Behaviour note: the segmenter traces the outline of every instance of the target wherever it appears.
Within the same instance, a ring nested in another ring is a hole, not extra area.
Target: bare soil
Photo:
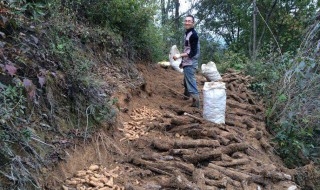
[[[252,78],[232,70],[223,75],[223,79],[227,87],[227,97],[226,124],[214,124],[202,119],[202,109],[191,108],[192,99],[185,100],[183,96],[183,75],[169,68],[163,68],[158,65],[138,65],[138,70],[144,82],[138,85],[130,80],[117,80],[118,90],[113,96],[118,99],[117,107],[119,111],[116,124],[109,129],[103,129],[89,142],[76,145],[66,151],[68,158],[51,169],[43,169],[44,177],[42,183],[44,189],[155,189],[221,189],[234,190],[243,189],[248,190],[267,189],[282,190],[296,185],[293,181],[293,172],[285,167],[279,158],[273,152],[273,147],[269,140],[270,136],[265,126],[264,119],[264,108],[262,102],[247,88]],[[201,95],[205,78],[199,74],[197,76],[198,86]]]

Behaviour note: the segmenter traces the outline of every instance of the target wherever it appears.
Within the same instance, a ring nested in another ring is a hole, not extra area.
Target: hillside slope
[[[273,149],[269,142],[269,135],[265,127],[263,105],[256,99],[254,94],[247,87],[251,78],[240,73],[230,70],[223,76],[223,80],[227,85],[227,100],[226,125],[219,125],[208,122],[202,119],[202,111],[191,107],[191,100],[184,100],[182,95],[183,89],[182,81],[183,75],[169,68],[165,69],[157,65],[139,65],[138,69],[140,73],[139,83],[122,79],[117,80],[117,90],[113,96],[118,99],[117,106],[119,111],[116,125],[110,130],[101,130],[92,141],[83,147],[76,146],[68,152],[70,157],[53,171],[47,173],[43,186],[47,189],[57,189],[62,187],[66,189],[124,189],[276,189],[298,189],[297,185],[293,182],[294,172],[284,167],[280,159],[273,153]],[[198,88],[202,90],[205,78],[198,75]]]

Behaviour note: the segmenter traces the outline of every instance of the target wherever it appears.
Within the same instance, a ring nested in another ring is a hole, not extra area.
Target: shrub
[[[247,72],[256,77],[259,82],[251,86],[257,90],[261,90],[265,96],[268,109],[266,113],[267,117],[267,123],[269,128],[275,135],[274,139],[277,143],[276,149],[279,154],[290,167],[300,166],[308,163],[309,159],[319,163],[319,150],[320,140],[318,136],[320,130],[319,126],[320,116],[320,102],[319,98],[320,90],[320,79],[319,54],[319,21],[315,19],[315,22],[308,28],[300,49],[298,49],[296,53],[292,52],[287,52],[282,55],[272,53],[254,64],[246,65]]]
[[[90,23],[92,23],[101,26],[109,26],[113,30],[120,34],[123,38],[125,43],[129,58],[141,58],[145,55],[144,52],[149,49],[153,50],[147,52],[151,53],[158,53],[154,50],[160,47],[156,45],[162,45],[158,39],[159,35],[157,35],[156,29],[153,25],[153,15],[155,14],[155,10],[152,2],[148,2],[131,0],[119,0],[103,1],[94,0],[90,1],[83,1],[82,5],[88,8],[86,10],[86,15]]]
[[[235,69],[236,70],[244,70],[245,67],[249,60],[247,57],[242,54],[233,52],[234,51],[225,51],[223,54],[221,62],[220,66],[219,64],[218,66],[221,72],[223,73],[226,69],[231,68]]]
[[[31,174],[29,170],[30,168],[22,161],[26,157],[21,155],[29,155],[29,160],[34,164],[30,164],[34,169],[38,169],[38,165],[41,161],[41,157],[37,153],[37,148],[34,144],[30,143],[31,138],[35,139],[35,135],[28,126],[27,118],[25,114],[26,108],[26,100],[24,87],[20,81],[16,77],[16,86],[0,84],[0,105],[1,109],[0,114],[0,151],[1,175],[14,182],[16,187],[22,189],[28,189],[37,187],[35,178]],[[16,145],[22,145],[17,149]]]

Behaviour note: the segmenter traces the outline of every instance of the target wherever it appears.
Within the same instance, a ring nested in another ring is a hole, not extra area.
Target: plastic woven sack
[[[221,82],[205,82],[203,89],[203,118],[214,123],[223,124],[225,123],[226,100],[226,90],[225,83]]]
[[[204,75],[209,82],[214,82],[222,79],[221,76],[218,71],[214,62],[211,61],[206,64],[202,64],[201,67],[202,74]]]
[[[183,71],[183,69],[180,69],[179,66],[182,60],[182,58],[181,58],[174,60],[173,57],[175,54],[180,54],[180,53],[176,45],[173,45],[170,50],[169,57],[169,59],[170,63],[174,70],[176,70],[182,73]]]

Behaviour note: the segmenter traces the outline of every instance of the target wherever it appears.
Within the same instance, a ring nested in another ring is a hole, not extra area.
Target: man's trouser
[[[192,66],[186,66],[183,68],[184,76],[184,85],[185,89],[184,93],[186,96],[190,96],[190,95],[199,97],[199,92],[198,92],[196,80],[195,75],[196,69]]]

